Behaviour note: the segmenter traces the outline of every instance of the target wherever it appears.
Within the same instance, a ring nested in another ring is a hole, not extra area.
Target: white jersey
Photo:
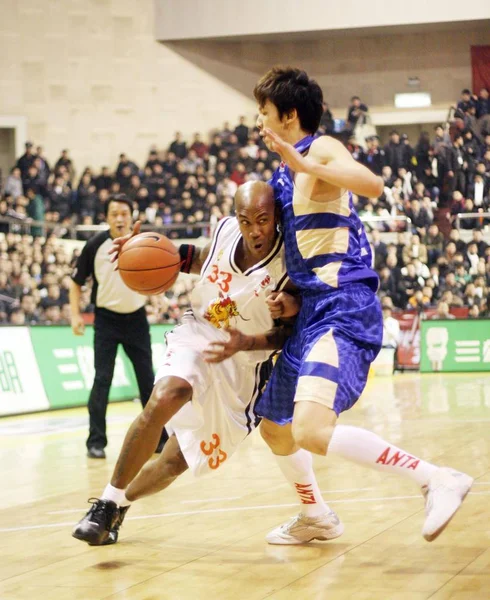
[[[201,277],[192,291],[190,300],[192,316],[199,322],[210,325],[207,336],[210,341],[226,339],[225,328],[231,326],[248,335],[264,333],[273,328],[274,324],[265,300],[272,291],[283,289],[288,280],[284,256],[282,235],[278,237],[270,253],[261,261],[245,271],[241,271],[235,260],[235,255],[241,236],[237,219],[233,217],[222,219],[217,228],[213,238],[210,252],[201,270]],[[255,364],[267,360],[271,351],[243,352],[239,359],[245,359]],[[191,315],[187,312],[183,319],[184,323]]]
[[[192,402],[185,405],[167,424],[168,431],[176,435],[181,449],[189,466],[195,475],[212,472],[226,462],[241,442],[255,427],[258,421],[255,411],[255,404],[270,374],[272,351],[240,352],[219,364],[207,364],[202,357],[202,352],[213,341],[226,339],[225,327],[232,326],[249,335],[266,332],[274,326],[266,302],[266,297],[271,291],[282,289],[287,281],[282,238],[279,236],[272,250],[264,260],[244,272],[239,269],[234,259],[237,246],[241,238],[237,220],[231,217],[220,222],[213,239],[210,253],[201,271],[201,279],[196,285],[191,297],[191,310],[185,314],[180,325],[167,335],[167,350],[163,364],[157,372],[156,380],[170,376],[180,377],[189,383],[193,390]]]

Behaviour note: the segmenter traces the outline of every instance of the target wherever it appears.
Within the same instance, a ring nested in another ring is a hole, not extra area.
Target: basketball
[[[118,262],[119,272],[125,284],[131,289],[145,295],[157,295],[169,289],[174,283],[179,275],[181,261],[178,249],[174,245],[166,236],[152,232],[145,232],[135,236],[125,243],[119,255]]]

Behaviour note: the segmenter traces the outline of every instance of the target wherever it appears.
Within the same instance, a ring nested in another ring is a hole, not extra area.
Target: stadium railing
[[[490,212],[474,212],[472,213],[459,213],[456,215],[455,222],[456,228],[459,229],[461,228],[461,220],[476,219],[479,221],[479,226],[484,226],[486,220],[490,225]]]
[[[0,217],[0,224],[8,224],[8,232],[32,235],[34,234],[33,229],[37,229],[41,231],[42,238],[54,231],[58,237],[63,237],[66,239],[77,239],[77,233],[82,232],[89,232],[96,233],[107,229],[107,224],[91,225],[81,225],[57,223],[27,219],[21,219],[13,217]],[[185,233],[182,237],[193,237],[187,234],[196,230],[200,230],[199,236],[209,237],[216,223],[204,222],[190,224],[182,223],[159,226],[152,224],[146,224],[142,225],[142,231],[156,231],[165,234],[169,232],[181,231]],[[390,223],[404,223],[407,229],[411,222],[410,218],[404,215],[396,216],[384,217],[380,216],[360,217],[361,221],[368,224]]]

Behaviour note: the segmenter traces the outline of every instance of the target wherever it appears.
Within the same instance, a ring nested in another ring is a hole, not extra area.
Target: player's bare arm
[[[343,144],[333,138],[326,136],[320,137],[313,142],[308,155],[304,156],[294,148],[294,146],[286,142],[278,135],[269,129],[264,129],[263,136],[271,138],[273,150],[279,153],[283,161],[296,173],[305,173],[318,179],[342,189],[347,189],[359,195],[370,197],[377,197],[383,193],[383,182],[381,178],[375,175],[366,167],[355,161]]]
[[[292,324],[301,307],[301,297],[283,291],[270,294],[267,301],[272,318],[282,320],[280,324],[263,334],[247,335],[234,328],[226,329],[230,339],[225,342],[212,342],[203,353],[206,362],[215,363],[221,362],[241,351],[272,350],[281,349],[287,339],[291,334]]]
[[[211,342],[208,347],[203,353],[204,360],[209,363],[219,363],[231,357],[238,352],[243,351],[272,350],[276,350],[281,348],[291,333],[292,325],[285,323],[272,329],[264,334],[251,335],[247,335],[234,328],[230,328],[226,330],[229,335],[229,341]]]
[[[273,292],[268,296],[266,301],[268,305],[271,316],[274,319],[292,319],[297,315],[301,307],[301,296],[288,293],[284,291],[279,292]]]
[[[211,243],[210,243],[203,247],[199,247],[193,246],[193,253],[190,266],[188,272],[192,274],[199,275],[204,264],[210,252],[211,248]]]

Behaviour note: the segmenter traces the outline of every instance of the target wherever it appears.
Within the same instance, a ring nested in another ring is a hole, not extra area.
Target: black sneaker
[[[120,507],[118,511],[118,516],[114,525],[109,533],[109,536],[106,541],[100,545],[111,545],[117,543],[119,530],[124,520],[126,514],[130,507],[130,505],[124,507]]]
[[[93,505],[84,517],[75,527],[72,533],[73,537],[86,542],[92,545],[102,545],[108,538],[111,530],[114,526],[117,520],[119,512],[117,506],[113,501],[94,498],[88,499]]]
[[[87,449],[87,455],[89,458],[98,459],[105,459],[106,455],[104,449],[95,447],[91,447]]]

